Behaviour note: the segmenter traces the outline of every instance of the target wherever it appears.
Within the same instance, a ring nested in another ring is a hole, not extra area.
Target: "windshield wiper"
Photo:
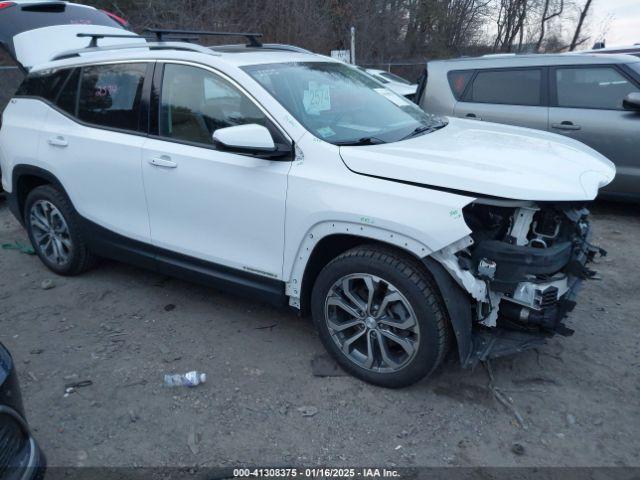
[[[365,137],[355,140],[351,140],[339,142],[336,142],[335,145],[342,146],[355,146],[372,145],[381,144],[386,142],[376,137]]]
[[[438,124],[432,125],[427,126],[423,125],[417,127],[411,132],[407,135],[398,140],[399,141],[405,140],[424,133],[430,133],[443,127],[448,124],[445,122],[439,122]]]

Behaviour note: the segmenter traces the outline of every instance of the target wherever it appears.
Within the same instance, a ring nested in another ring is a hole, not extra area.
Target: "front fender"
[[[286,293],[290,298],[291,306],[298,307],[301,293],[302,282],[307,264],[317,244],[328,237],[334,235],[347,235],[385,243],[396,246],[411,253],[418,258],[427,255],[432,252],[427,245],[410,237],[382,228],[358,223],[342,221],[325,221],[316,224],[307,231],[299,246],[293,264],[289,280],[286,286]]]

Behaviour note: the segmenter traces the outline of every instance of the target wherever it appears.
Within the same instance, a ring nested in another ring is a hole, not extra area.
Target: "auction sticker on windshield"
[[[304,91],[303,101],[303,105],[306,112],[312,114],[316,114],[322,111],[331,110],[330,87],[328,84],[319,84],[313,80],[308,83],[309,88]]]

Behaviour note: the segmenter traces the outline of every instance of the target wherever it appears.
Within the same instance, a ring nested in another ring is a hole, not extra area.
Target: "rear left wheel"
[[[49,269],[60,275],[76,275],[86,270],[92,266],[95,260],[94,256],[90,253],[82,237],[75,212],[66,196],[52,185],[38,186],[30,192],[26,199],[24,216],[26,229],[34,249],[41,260]]]

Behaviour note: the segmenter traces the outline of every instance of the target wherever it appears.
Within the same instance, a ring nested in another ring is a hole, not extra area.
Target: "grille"
[[[28,446],[28,438],[22,427],[15,418],[6,413],[0,413],[0,478],[4,478],[9,467],[16,466],[16,462]]]

